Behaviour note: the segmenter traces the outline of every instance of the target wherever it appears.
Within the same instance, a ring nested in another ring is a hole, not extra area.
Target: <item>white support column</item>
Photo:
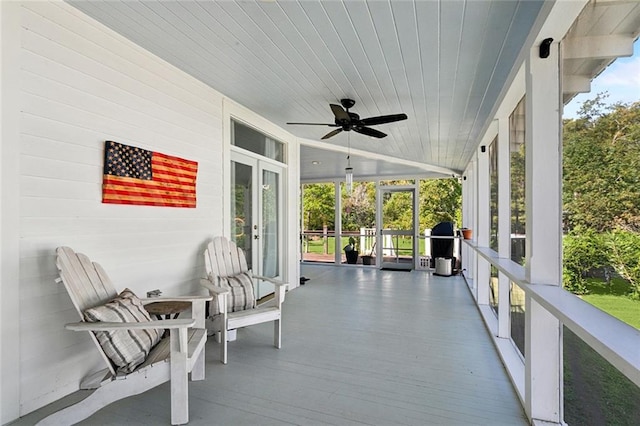
[[[470,177],[470,171],[468,167],[464,172],[462,178],[462,220],[461,227],[470,227],[469,215],[470,205],[470,193],[469,188],[471,180]],[[462,244],[461,263],[461,267],[465,277],[468,279],[472,278],[470,264],[471,266],[470,258],[471,252],[468,248],[467,244]]]
[[[414,217],[413,230],[414,230],[412,238],[413,242],[413,255],[414,269],[419,269],[420,265],[419,246],[420,225],[419,222],[419,208],[420,190],[419,179],[415,179],[413,186],[413,219]]]
[[[467,190],[469,202],[467,210],[468,218],[465,226],[471,229],[476,229],[476,223],[477,225],[475,208],[476,204],[476,184],[477,178],[475,158],[471,163],[469,169]],[[467,264],[469,269],[468,274],[472,281],[471,285],[472,293],[475,297],[476,293],[475,288],[476,290],[477,255],[474,250],[468,250],[469,254],[469,259]],[[471,239],[478,238],[474,234]]]
[[[490,231],[490,187],[488,146],[482,145],[478,148],[477,155],[477,196],[476,200],[477,212],[477,224],[475,229],[478,247],[489,247]],[[484,258],[478,257],[476,275],[476,300],[479,305],[489,305],[489,298],[490,265]]]
[[[510,258],[511,236],[510,165],[509,116],[505,116],[498,119],[498,247],[499,257],[504,258]],[[506,275],[500,272],[498,276],[499,287],[498,294],[499,303],[498,310],[498,337],[503,338],[510,338],[510,281]]]
[[[336,234],[334,240],[334,261],[336,265],[341,264],[342,254],[342,242],[341,238],[342,232],[342,201],[340,187],[340,181],[334,181],[335,195],[335,213],[334,226]]]
[[[526,167],[525,178],[526,192],[525,196],[526,212],[526,254],[525,269],[528,282],[557,286],[561,285],[561,95],[558,42],[551,44],[551,54],[546,58],[540,58],[537,50],[542,38],[533,45],[526,63],[526,140],[525,145]],[[527,296],[525,318],[525,410],[533,423],[541,421],[559,424],[562,420],[562,335],[560,321]]]

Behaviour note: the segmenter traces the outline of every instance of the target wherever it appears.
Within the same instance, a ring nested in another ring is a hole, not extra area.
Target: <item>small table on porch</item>
[[[171,319],[171,316],[174,315],[173,319],[177,318],[180,313],[190,308],[191,304],[190,302],[172,301],[161,301],[151,303],[144,306],[148,313],[152,315],[155,315],[158,320],[162,320],[164,315],[165,319]],[[167,335],[168,330],[165,330],[162,335],[163,337]]]
[[[162,320],[164,315],[165,319],[171,319],[171,316],[174,315],[174,320],[181,312],[185,311],[191,307],[191,302],[173,301],[162,301],[160,302],[155,302],[145,305],[145,308],[149,314],[154,315],[160,320]]]

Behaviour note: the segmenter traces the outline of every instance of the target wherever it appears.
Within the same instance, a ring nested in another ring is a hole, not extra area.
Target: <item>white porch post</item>
[[[498,247],[499,257],[504,258],[510,258],[511,244],[511,218],[510,175],[510,152],[509,129],[509,117],[505,116],[498,119]],[[498,276],[499,287],[498,294],[499,303],[498,310],[498,337],[503,338],[510,338],[510,281],[504,273],[500,272]]]
[[[473,231],[477,233],[477,245],[481,247],[489,247],[490,229],[489,208],[490,196],[488,146],[483,143],[477,150],[477,196],[476,200],[477,212],[477,229]],[[477,256],[476,285],[476,300],[479,305],[488,305],[489,301],[490,264],[484,258]]]
[[[336,234],[334,240],[334,260],[336,265],[341,264],[342,255],[341,257],[342,250],[341,246],[342,240],[341,241],[342,229],[342,223],[341,219],[342,203],[340,187],[340,181],[334,181],[335,193],[335,211],[334,226]]]
[[[475,226],[474,207],[475,209],[475,172],[474,161],[472,161],[466,170],[463,181],[463,226],[473,230]],[[463,268],[466,269],[465,276],[468,280],[471,290],[475,289],[475,262],[476,254],[474,250],[469,249],[465,243],[463,246]],[[471,238],[477,238],[474,234]],[[472,294],[476,294],[472,290]]]
[[[526,192],[526,260],[525,267],[527,280],[531,283],[557,286],[561,285],[561,129],[561,101],[559,57],[559,50],[557,41],[551,45],[551,54],[546,58],[540,58],[538,50],[542,37],[534,45],[526,62],[526,170],[525,174]],[[527,295],[525,318],[525,410],[534,424],[541,421],[559,424],[562,420],[562,334],[560,321]]]

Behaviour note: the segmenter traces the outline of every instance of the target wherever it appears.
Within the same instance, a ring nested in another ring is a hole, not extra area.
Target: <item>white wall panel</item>
[[[16,281],[19,274],[19,225],[20,220],[18,212],[19,194],[17,182],[19,157],[19,146],[15,141],[19,140],[20,130],[20,111],[17,107],[20,99],[19,83],[20,79],[20,36],[21,30],[19,17],[20,5],[15,2],[0,2],[0,92],[1,96],[0,115],[0,337],[0,424],[5,424],[19,415],[20,395],[19,391],[20,371],[16,368],[20,360],[20,352],[18,344],[20,327],[18,319],[20,312],[19,305],[20,291]]]
[[[13,343],[20,346],[19,382],[9,386],[20,391],[20,414],[25,414],[77,389],[80,379],[101,363],[88,336],[64,330],[63,323],[77,320],[76,314],[63,286],[56,283],[55,248],[66,244],[103,264],[119,290],[128,287],[143,295],[148,290],[159,288],[167,294],[192,292],[198,289],[197,279],[203,272],[201,253],[208,237],[222,233],[222,98],[220,94],[109,30],[67,4],[59,2],[24,2],[18,10],[20,23],[20,100],[20,137],[2,141],[19,147],[19,165],[15,182],[19,190],[19,236],[19,269],[20,338]],[[104,140],[113,140],[147,149],[198,161],[197,209],[109,205],[101,203]],[[2,204],[3,213],[10,207]]]

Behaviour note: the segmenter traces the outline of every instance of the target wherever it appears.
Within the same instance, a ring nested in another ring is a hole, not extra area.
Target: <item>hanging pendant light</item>
[[[351,195],[352,191],[353,183],[353,169],[350,164],[350,156],[347,156],[347,166],[345,169],[345,174],[346,174],[345,178],[346,190],[348,195]]]
[[[348,137],[348,149],[347,162],[347,166],[345,169],[345,185],[347,194],[350,195],[352,194],[353,184],[353,168],[351,167],[350,160],[350,133],[347,133]]]

